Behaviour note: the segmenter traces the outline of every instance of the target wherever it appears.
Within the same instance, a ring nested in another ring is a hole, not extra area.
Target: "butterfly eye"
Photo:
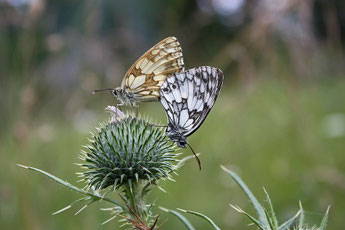
[[[116,96],[118,95],[118,91],[116,89],[112,91],[113,95]]]
[[[181,140],[182,141],[178,141],[177,144],[179,147],[184,148],[186,147],[186,142]]]

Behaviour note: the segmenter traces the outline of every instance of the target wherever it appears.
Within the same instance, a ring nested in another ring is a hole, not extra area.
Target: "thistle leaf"
[[[319,230],[325,230],[327,225],[329,212],[330,208],[330,206],[328,206],[327,210],[322,220]]]
[[[198,212],[187,210],[185,210],[177,208],[179,210],[186,213],[189,213],[196,216],[200,217],[205,220],[216,230],[220,230],[220,229],[210,218],[203,214]]]
[[[259,221],[260,225],[261,225],[268,229],[270,227],[268,222],[266,218],[265,210],[264,209],[260,204],[252,193],[246,185],[237,174],[223,166],[220,167],[231,176],[240,187],[243,191],[256,211],[257,214],[259,218]]]
[[[170,213],[175,216],[186,226],[188,230],[195,230],[195,229],[191,223],[180,213],[176,211],[163,208],[164,207],[159,207],[161,210],[166,212]]]
[[[299,201],[300,210],[300,214],[299,217],[300,215],[298,227],[300,229],[302,229],[304,225],[304,212],[301,201]]]
[[[271,200],[269,196],[269,195],[265,189],[264,187],[264,191],[266,195],[266,199],[268,203],[268,205],[267,216],[270,218],[267,218],[269,223],[270,223],[272,229],[278,229],[278,221],[275,214]]]
[[[260,222],[248,213],[243,210],[237,206],[231,205],[230,203],[230,206],[238,212],[242,214],[252,221],[254,224],[262,230],[267,230]]]
[[[80,189],[77,187],[49,173],[39,169],[32,167],[16,164],[19,166],[39,173],[44,175],[61,185],[79,193],[87,196],[96,200],[104,200],[108,202],[112,203],[116,205],[124,208],[124,206],[120,203],[114,200],[110,199],[106,197],[103,197],[97,194],[93,194],[84,190]],[[67,205],[66,209],[68,207]]]
[[[296,214],[296,215],[291,218],[282,224],[278,227],[278,230],[286,230],[290,229],[293,224],[296,220],[299,215],[300,215],[301,211],[300,209]]]

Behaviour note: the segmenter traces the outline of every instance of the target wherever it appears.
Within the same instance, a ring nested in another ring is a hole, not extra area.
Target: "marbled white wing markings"
[[[159,99],[159,90],[164,81],[172,74],[177,72],[184,71],[184,65],[181,45],[175,37],[168,37],[154,46],[138,59],[128,70],[123,79],[121,86],[111,90],[111,88],[94,90],[92,93],[93,96],[96,92],[105,91],[111,91],[112,95],[119,100],[118,106],[133,106],[137,108],[137,116],[138,114],[138,107],[137,102],[150,101],[155,101]]]
[[[160,87],[168,76],[176,72],[184,71],[184,65],[181,45],[175,37],[168,37],[154,46],[139,58],[129,69],[125,75],[121,85],[122,90],[124,90],[133,94],[134,100],[139,101],[145,101],[158,100]]]
[[[166,130],[167,135],[181,147],[186,147],[187,141],[187,137],[196,131],[204,121],[214,104],[220,91],[223,81],[223,73],[219,69],[208,66],[197,67],[186,71],[174,74],[164,82],[160,90],[161,99],[160,100],[167,114],[168,120],[168,126]]]

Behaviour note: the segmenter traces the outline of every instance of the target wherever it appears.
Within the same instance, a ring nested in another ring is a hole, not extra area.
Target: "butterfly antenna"
[[[106,91],[112,91],[115,89],[108,88],[106,89],[102,89],[94,90],[91,95],[93,95],[97,93],[97,92]]]
[[[201,162],[197,155],[196,154],[191,146],[187,143],[186,143],[189,147],[191,150],[197,161],[199,166],[199,170],[201,170]]]

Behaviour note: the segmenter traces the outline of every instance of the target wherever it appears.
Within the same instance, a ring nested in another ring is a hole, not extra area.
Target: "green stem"
[[[135,183],[128,183],[126,186],[125,191],[125,195],[127,198],[128,206],[136,213],[129,212],[133,219],[137,219],[140,218],[139,222],[143,221],[148,227],[149,223],[149,220],[147,214],[147,212],[141,192],[141,187],[139,183],[133,182]]]
[[[137,212],[135,197],[135,193],[133,187],[134,186],[132,186],[128,183],[127,182],[125,191],[129,204],[128,202],[129,207],[130,207],[136,212]]]

